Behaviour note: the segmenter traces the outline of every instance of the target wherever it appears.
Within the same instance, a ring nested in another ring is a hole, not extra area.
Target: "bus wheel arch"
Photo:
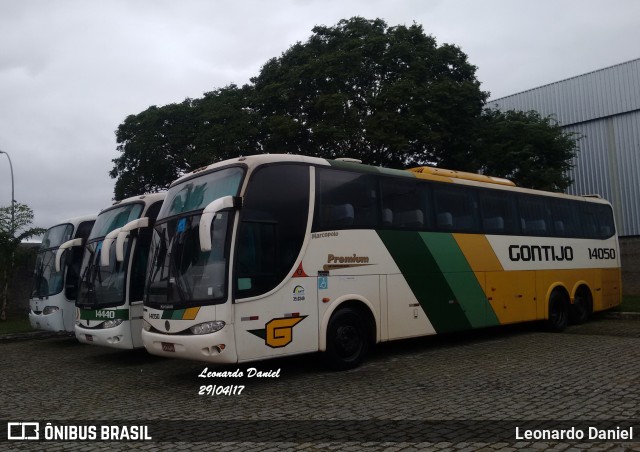
[[[559,284],[549,289],[550,293],[547,298],[548,302],[547,305],[546,326],[549,331],[556,332],[560,332],[564,330],[568,323],[570,304],[569,294],[565,287]]]
[[[377,338],[376,331],[376,321],[371,309],[366,303],[358,300],[347,300],[335,306],[333,310],[325,316],[326,323],[321,331],[321,339],[324,343],[320,348],[323,353],[323,360],[328,367],[334,370],[348,370],[359,366],[362,362],[370,349],[375,343]]]
[[[574,292],[573,302],[570,307],[569,316],[569,321],[574,324],[581,324],[587,321],[593,310],[593,296],[591,290],[585,282],[580,282]]]

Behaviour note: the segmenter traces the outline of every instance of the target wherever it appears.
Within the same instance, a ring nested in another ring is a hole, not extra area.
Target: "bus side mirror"
[[[207,205],[203,211],[200,219],[199,228],[199,235],[201,252],[206,252],[211,251],[212,246],[211,239],[211,225],[217,213],[224,209],[240,207],[241,199],[240,197],[226,196],[225,197],[219,198]]]
[[[117,228],[107,234],[103,241],[101,254],[100,259],[100,266],[109,266],[110,262],[110,248],[112,244],[116,239],[119,232],[120,232],[121,228]]]
[[[82,246],[82,238],[78,238],[66,242],[61,245],[56,252],[55,263],[55,268],[56,272],[61,272],[61,257],[65,250],[74,247],[78,246]]]
[[[132,221],[123,226],[120,231],[117,235],[116,244],[116,258],[117,262],[122,262],[124,259],[124,242],[130,231],[131,231],[148,227],[150,225],[148,217],[143,217]]]

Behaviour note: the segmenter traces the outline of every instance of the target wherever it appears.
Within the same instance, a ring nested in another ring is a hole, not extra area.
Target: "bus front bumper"
[[[86,328],[80,325],[75,325],[75,334],[77,339],[82,343],[109,347],[121,349],[134,349],[133,344],[131,326],[130,321],[123,321],[120,325],[110,328],[94,329]]]
[[[63,310],[60,309],[50,314],[37,314],[31,310],[28,315],[30,324],[33,329],[43,330],[57,332],[66,331],[63,318]],[[74,332],[72,330],[68,332]]]
[[[200,335],[176,335],[163,334],[142,330],[142,340],[148,352],[155,355],[167,357],[187,359],[217,363],[237,363],[237,357],[233,332],[232,328],[226,327],[221,330],[213,333]]]

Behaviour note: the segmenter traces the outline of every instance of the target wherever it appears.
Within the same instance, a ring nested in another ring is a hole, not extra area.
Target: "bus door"
[[[298,271],[309,221],[310,168],[302,165],[288,164],[260,167],[251,174],[243,200],[237,232],[234,262],[234,282],[236,346],[239,360],[243,360],[313,351],[318,350],[316,278],[307,276],[303,271]]]

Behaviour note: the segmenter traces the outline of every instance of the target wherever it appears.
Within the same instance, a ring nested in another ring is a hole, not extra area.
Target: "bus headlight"
[[[209,334],[215,332],[219,331],[221,329],[225,326],[225,321],[210,321],[212,322],[207,322],[196,325],[190,328],[191,332],[195,335]]]
[[[114,319],[112,320],[108,320],[106,321],[102,324],[103,328],[112,328],[120,325],[123,321],[123,319]]]
[[[42,313],[43,315],[47,315],[52,314],[58,311],[59,309],[59,307],[55,306],[47,306],[43,309]]]
[[[143,326],[142,324],[144,331],[150,332],[152,327],[151,325],[148,321],[144,320],[143,321]]]

